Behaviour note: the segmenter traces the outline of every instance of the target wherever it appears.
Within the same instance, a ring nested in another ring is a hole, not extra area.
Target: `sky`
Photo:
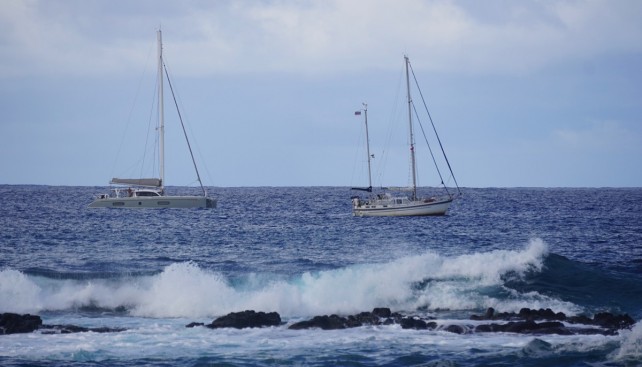
[[[156,64],[156,30],[162,29],[165,60],[205,186],[366,186],[364,119],[354,113],[367,103],[374,186],[409,184],[407,121],[394,115],[403,107],[403,59],[407,54],[460,187],[642,187],[642,1],[632,0],[541,1],[355,0],[222,0],[218,1],[122,0],[0,0],[0,184],[106,186],[111,178],[143,171],[137,166],[154,156],[145,149],[154,140],[146,135],[153,117]],[[170,99],[166,99],[166,185],[194,185],[196,177]],[[420,186],[439,185],[431,160],[417,139]],[[443,177],[452,186],[452,177]]]

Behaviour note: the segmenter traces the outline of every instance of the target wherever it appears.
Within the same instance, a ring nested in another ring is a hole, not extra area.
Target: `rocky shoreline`
[[[536,310],[525,308],[518,313],[498,313],[490,307],[484,315],[471,315],[469,320],[448,324],[439,323],[435,319],[392,312],[389,308],[376,308],[371,311],[348,316],[330,315],[315,316],[311,319],[290,324],[287,328],[293,330],[312,329],[335,330],[366,326],[397,325],[404,329],[427,330],[437,330],[460,334],[503,332],[540,335],[552,334],[561,335],[616,335],[619,330],[631,328],[636,322],[628,314],[619,315],[606,312],[596,314],[591,318],[584,316],[567,316],[563,313],[545,309]],[[40,316],[27,314],[3,313],[0,317],[0,334],[28,333],[38,331],[47,334],[87,332],[122,332],[125,328],[89,328],[72,325],[44,325]],[[258,312],[250,310],[239,312],[233,312],[214,320],[209,324],[193,322],[185,327],[230,328],[240,328],[278,327],[285,324],[277,312]]]

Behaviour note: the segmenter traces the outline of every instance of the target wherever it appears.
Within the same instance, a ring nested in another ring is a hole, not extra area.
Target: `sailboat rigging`
[[[161,29],[157,31],[158,53],[158,124],[159,178],[112,178],[109,184],[122,185],[112,189],[110,193],[99,194],[88,207],[94,208],[216,208],[216,199],[208,197],[207,191],[202,183],[181,115],[174,93],[172,85],[163,60],[162,37]],[[165,149],[164,136],[165,132],[164,117],[164,75],[166,76],[178,114],[190,154],[202,192],[202,196],[191,196],[185,195],[179,196],[167,195],[165,191]]]
[[[410,153],[412,184],[410,197],[401,195],[393,195],[387,191],[364,199],[358,196],[352,196],[353,216],[414,216],[445,215],[456,196],[450,193],[442,178],[441,182],[445,191],[444,195],[433,196],[422,198],[417,195],[417,173],[415,151],[415,136],[413,125],[413,111],[416,113],[411,95],[410,76],[411,65],[408,57],[404,56],[405,64],[406,87],[408,108],[408,118]],[[367,105],[364,103],[364,119],[366,131],[366,142],[368,158],[368,170],[369,188],[354,188],[352,189],[372,192],[372,184],[370,164],[370,153],[367,114]],[[430,118],[434,131],[451,174],[454,179],[453,172],[431,118]],[[357,111],[354,115],[360,115],[361,111]],[[425,132],[421,126],[424,137]],[[455,181],[459,193],[459,187]],[[440,178],[441,174],[437,168]]]

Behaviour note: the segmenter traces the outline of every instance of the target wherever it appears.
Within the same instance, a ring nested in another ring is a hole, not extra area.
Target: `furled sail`
[[[162,187],[162,180],[158,178],[150,178],[130,179],[112,178],[110,184],[134,185],[138,186],[157,187]]]

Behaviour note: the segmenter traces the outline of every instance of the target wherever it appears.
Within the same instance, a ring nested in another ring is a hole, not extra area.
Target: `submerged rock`
[[[199,326],[204,326],[205,324],[201,322],[192,322],[187,325],[186,324],[186,328],[191,328]]]
[[[112,328],[104,327],[92,328],[84,327],[73,325],[43,325],[38,329],[46,334],[64,334],[84,332],[108,333],[115,332],[121,332],[127,330],[124,328]]]
[[[495,313],[494,308],[489,308],[484,315],[472,315],[471,320],[481,321],[492,320],[515,321],[531,322],[526,324],[522,323],[516,324],[515,328],[523,328],[529,332],[533,330],[542,330],[542,333],[570,334],[584,334],[589,333],[610,335],[621,329],[630,328],[636,323],[628,314],[620,315],[616,315],[606,312],[595,314],[593,318],[582,315],[578,316],[567,317],[564,313],[560,312],[556,313],[550,309],[541,309],[537,310],[525,308],[521,309],[519,313]],[[509,323],[503,326],[498,324],[484,325],[480,325],[483,332],[489,332],[485,329],[494,329],[491,331],[506,331],[500,329]],[[595,326],[603,328],[603,330],[595,328],[580,328],[568,327],[561,323],[562,321],[571,324],[577,324]],[[541,320],[550,321],[558,321],[558,324],[548,323],[534,323]]]

